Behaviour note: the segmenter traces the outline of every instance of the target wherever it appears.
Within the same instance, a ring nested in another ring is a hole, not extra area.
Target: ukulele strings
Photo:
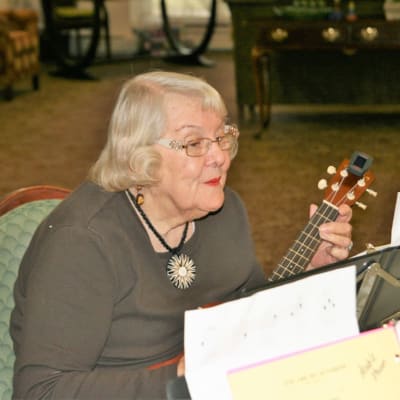
[[[336,202],[336,205],[339,206],[345,202],[346,200],[346,196],[350,193],[354,192],[355,188],[357,187],[357,183],[355,183],[352,187],[348,189],[346,193]],[[345,181],[346,177],[342,177],[341,181],[338,184],[338,190],[332,192],[328,198],[327,200],[331,202],[335,199],[335,197],[339,192],[340,187],[343,186],[343,182]]]

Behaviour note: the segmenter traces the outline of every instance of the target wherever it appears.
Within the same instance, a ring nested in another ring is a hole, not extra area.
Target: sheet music
[[[356,312],[356,297],[355,266],[350,266],[345,268],[324,272],[290,283],[263,291],[246,298],[226,303],[210,308],[189,311],[185,312],[185,349],[186,377],[192,400],[212,399],[227,400],[232,399],[227,377],[227,371],[233,369],[288,354],[359,334]]]
[[[394,216],[392,225],[391,238],[391,245],[400,245],[400,193],[397,194],[397,199],[395,207]]]

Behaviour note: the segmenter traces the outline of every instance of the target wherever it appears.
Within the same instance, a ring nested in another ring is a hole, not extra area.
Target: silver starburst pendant
[[[174,254],[169,260],[167,266],[167,274],[170,280],[175,287],[183,290],[189,288],[192,284],[195,279],[196,275],[196,266],[191,258],[184,254]]]

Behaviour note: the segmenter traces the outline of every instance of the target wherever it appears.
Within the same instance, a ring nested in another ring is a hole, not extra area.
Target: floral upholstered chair
[[[17,80],[28,78],[31,79],[34,90],[39,90],[39,44],[38,21],[38,15],[35,10],[27,9],[12,9],[10,10],[0,10],[0,89],[4,90],[4,95],[7,100],[11,100],[14,96],[13,86]]]

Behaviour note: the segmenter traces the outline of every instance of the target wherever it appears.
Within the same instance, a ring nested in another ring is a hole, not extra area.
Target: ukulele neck
[[[319,227],[324,223],[334,221],[338,215],[338,208],[327,201],[324,200],[295,241],[287,253],[281,260],[277,267],[272,273],[269,280],[271,282],[292,276],[304,271],[310,262],[318,247],[321,242],[321,239],[319,235]]]

